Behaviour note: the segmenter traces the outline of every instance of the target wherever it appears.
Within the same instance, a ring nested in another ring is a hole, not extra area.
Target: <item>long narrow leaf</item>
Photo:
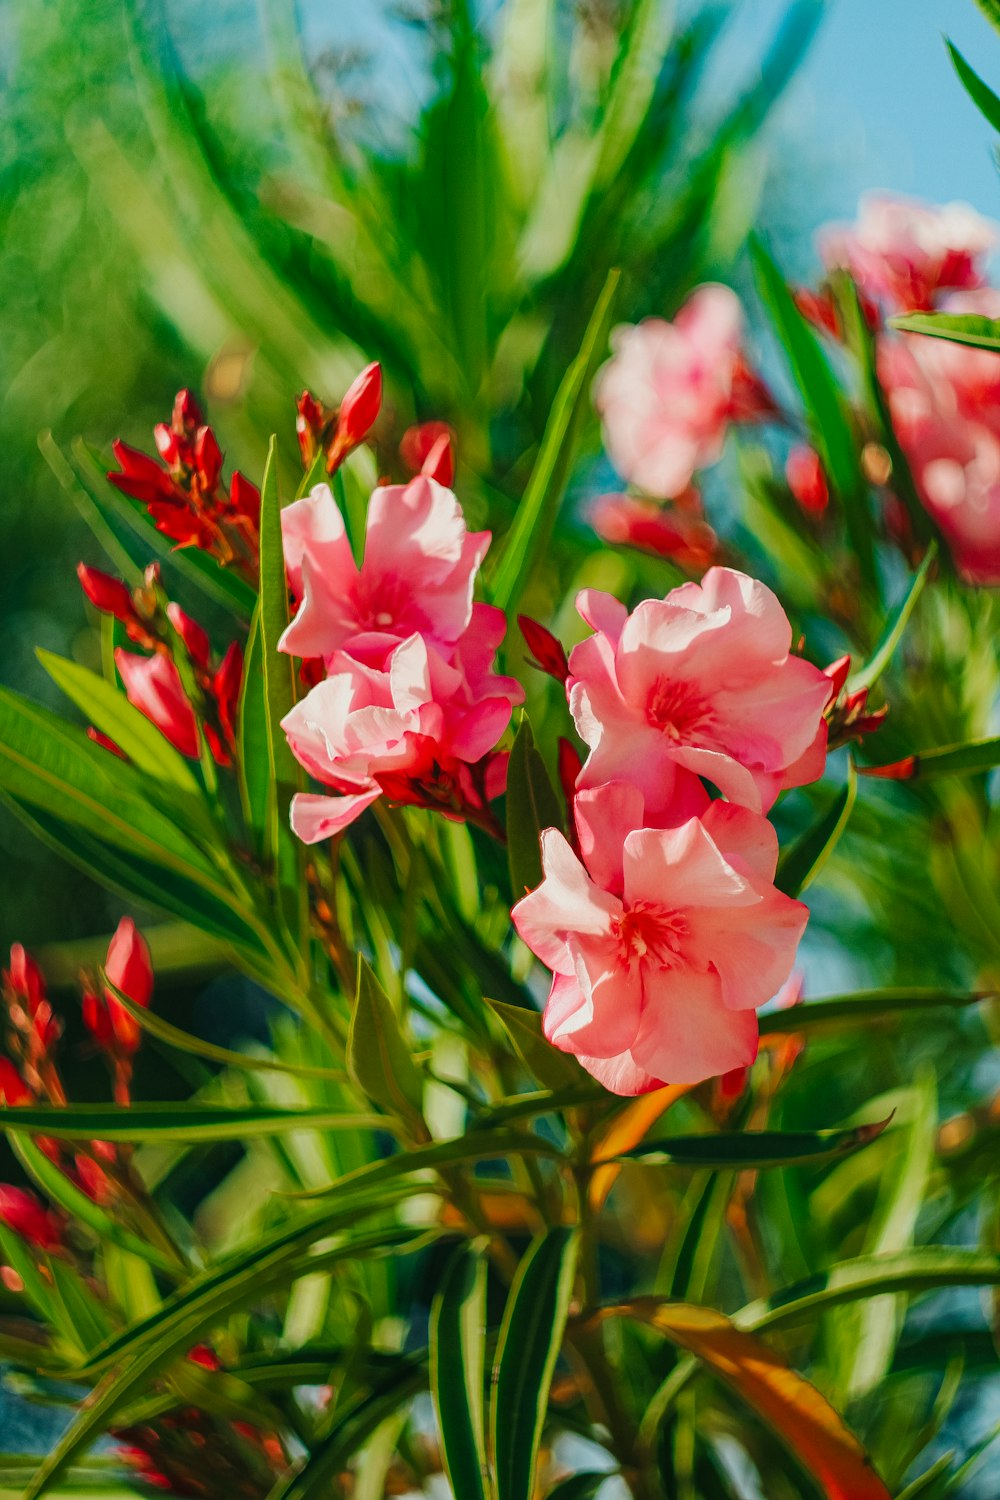
[[[485,1500],[484,1477],[486,1470],[483,1387],[486,1326],[486,1262],[482,1254],[462,1246],[452,1257],[432,1306],[430,1325],[430,1382],[437,1415],[446,1470],[454,1494],[468,1500]]]

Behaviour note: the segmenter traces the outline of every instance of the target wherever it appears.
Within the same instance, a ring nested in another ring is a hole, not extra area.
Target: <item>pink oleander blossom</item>
[[[323,484],[282,512],[282,529],[289,583],[302,602],[281,640],[281,649],[297,656],[329,658],[339,650],[380,669],[393,649],[416,632],[446,655],[471,622],[474,578],[490,541],[489,532],[469,533],[455,495],[432,478],[419,476],[406,485],[381,486],[373,492],[369,506],[363,563],[357,567],[342,517],[328,485]]]
[[[584,590],[577,606],[595,633],[576,647],[570,656],[569,701],[578,732],[590,749],[580,780],[581,789],[625,778],[643,791],[649,808],[669,809],[676,822],[700,810],[691,782],[703,776],[732,801],[765,813],[782,789],[818,779],[825,765],[826,728],[823,716],[831,685],[820,669],[791,654],[791,626],[777,598],[765,585],[731,569],[715,567],[706,572],[702,584],[686,583],[660,600],[644,600],[632,613],[609,595]]]
[[[337,794],[298,794],[292,805],[292,829],[307,843],[341,832],[384,792],[397,802],[436,807],[455,816],[473,815],[504,789],[506,757],[490,755],[509,722],[512,706],[522,695],[519,684],[488,669],[504,626],[502,612],[477,604],[471,624],[449,663],[416,633],[394,650],[383,669],[370,667],[338,652],[330,660],[330,675],[311,690],[282,721],[293,752],[307,771]]]
[[[819,252],[828,270],[847,269],[864,294],[894,310],[925,310],[935,306],[939,293],[947,289],[964,290],[981,286],[983,278],[982,260],[998,241],[997,227],[963,203],[953,203],[937,208],[909,198],[882,194],[863,195],[856,224],[827,226],[818,237]]]
[[[595,405],[602,419],[606,450],[622,478],[656,498],[674,498],[686,492],[696,471],[714,463],[720,456],[730,422],[755,420],[774,409],[767,391],[747,367],[742,352],[743,315],[737,296],[726,286],[711,284],[698,288],[672,322],[650,317],[637,325],[621,325],[612,334],[613,357],[599,370],[594,391]]]
[[[199,740],[196,716],[190,702],[185,694],[177,668],[169,657],[160,653],[149,656],[140,656],[118,648],[114,652],[116,666],[123,683],[128,701],[156,726],[173,747],[188,758],[197,759],[199,755]]]
[[[909,464],[922,501],[947,540],[957,569],[969,583],[1000,585],[1000,423],[984,393],[997,378],[991,366],[1000,367],[1000,359],[990,353],[951,346],[944,356],[936,347],[939,341],[915,336],[881,339],[878,354],[878,376],[885,390],[894,429]]]
[[[583,1066],[615,1094],[638,1094],[668,1083],[694,1083],[753,1063],[757,1049],[756,1008],[767,1002],[788,978],[807,918],[807,908],[777,891],[773,884],[778,852],[776,835],[765,817],[719,800],[675,828],[647,827],[641,791],[626,783],[611,783],[579,798],[578,824],[586,868],[560,832],[551,828],[542,835],[544,880],[514,908],[513,919],[521,938],[554,975],[543,1018],[544,1033],[557,1048],[575,1054]]]

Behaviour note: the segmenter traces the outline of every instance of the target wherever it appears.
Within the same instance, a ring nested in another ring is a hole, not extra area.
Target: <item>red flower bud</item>
[[[533,659],[533,664],[559,682],[564,684],[569,671],[566,653],[562,645],[548,629],[526,615],[518,615],[518,624]]]
[[[121,920],[110,942],[104,971],[109,982],[101,997],[90,991],[83,996],[83,1013],[84,1023],[102,1049],[119,1056],[129,1056],[138,1049],[141,1039],[141,1028],[115,995],[111,985],[139,1007],[148,1008],[153,986],[153,973],[148,946],[130,917]]]
[[[453,485],[455,469],[454,456],[450,434],[444,433],[438,438],[425,459],[421,469],[421,475],[431,478],[449,489]]]
[[[90,567],[81,562],[77,567],[77,575],[86,597],[99,611],[109,614],[125,623],[135,621],[136,613],[131,593],[123,582],[95,568]]]
[[[175,398],[172,414],[172,425],[174,432],[181,436],[192,437],[203,421],[202,413],[197,401],[189,389],[185,388],[178,392]]]
[[[123,760],[127,761],[128,757],[122,749],[109,736],[89,725],[86,732],[88,738],[95,744]]]
[[[14,1064],[8,1058],[0,1058],[0,1102],[6,1105],[16,1107],[34,1102],[35,1094],[23,1079]]]
[[[803,287],[794,291],[794,299],[797,307],[802,316],[820,331],[828,334],[836,340],[840,341],[842,337],[842,330],[837,309],[833,299],[829,292],[819,292]]]
[[[171,426],[161,422],[154,425],[154,440],[160,457],[169,467],[174,468],[180,463],[180,450],[178,440],[178,435]]]
[[[823,467],[818,455],[813,449],[805,445],[797,445],[791,449],[786,461],[785,474],[789,489],[797,502],[806,512],[818,516],[824,514],[829,502],[829,487]]]
[[[210,644],[208,636],[203,627],[184,611],[176,603],[170,602],[166,611],[168,618],[180,637],[193,663],[199,668],[207,669],[210,655]]]
[[[220,724],[227,739],[232,742],[235,738],[236,716],[243,675],[243,654],[239,643],[234,641],[227,650],[213,681],[213,692],[216,699]]]
[[[407,428],[400,442],[400,455],[407,468],[413,473],[426,473],[425,465],[429,456],[443,437],[448,439],[454,448],[455,436],[453,429],[446,423],[437,419]]]
[[[318,451],[327,418],[322,404],[308,391],[303,391],[297,400],[296,432],[304,467],[309,468]]]
[[[195,464],[203,488],[210,493],[215,491],[221,474],[222,466],[222,454],[212,429],[206,425],[198,429],[194,450]]]
[[[4,972],[3,978],[14,992],[25,1004],[29,1014],[34,1015],[38,1007],[46,998],[46,988],[44,976],[38,964],[27,952],[21,943],[13,943],[10,952],[10,968]]]
[[[230,486],[230,506],[235,513],[244,518],[255,528],[259,525],[260,509],[260,491],[256,486],[238,471],[233,474]]]
[[[43,1250],[57,1249],[62,1240],[62,1228],[60,1222],[50,1210],[46,1209],[37,1197],[27,1190],[7,1184],[0,1184],[0,1221],[26,1241]]]
[[[333,472],[347,454],[364,440],[379,414],[382,398],[382,378],[381,367],[376,361],[363,370],[346,392],[338,412],[334,439],[328,455],[327,466],[328,472]]]
[[[838,698],[846,683],[851,668],[851,656],[848,654],[836,660],[823,669],[824,674],[831,679],[831,702]]]

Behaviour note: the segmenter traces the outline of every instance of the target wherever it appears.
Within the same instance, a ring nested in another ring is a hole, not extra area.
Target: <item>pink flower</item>
[[[340,832],[380,795],[387,792],[395,801],[436,807],[457,817],[481,807],[504,788],[488,755],[509,723],[512,705],[521,695],[519,684],[488,669],[505,624],[500,611],[476,605],[471,626],[448,663],[417,633],[393,650],[384,669],[364,665],[339,652],[331,659],[331,674],[292,709],[282,723],[294,754],[313,777],[335,789],[338,795],[299,794],[292,802],[292,827],[305,842],[314,842]]]
[[[281,640],[281,649],[298,656],[327,658],[343,650],[375,667],[383,667],[392,649],[417,631],[446,655],[471,622],[474,578],[490,540],[489,532],[469,533],[454,493],[427,477],[417,477],[405,486],[377,487],[370,501],[363,564],[356,566],[340,511],[327,484],[317,486],[308,497],[287,507],[281,515],[289,583],[303,602]]]
[[[643,601],[630,615],[619,601],[595,591],[584,591],[577,600],[579,611],[596,632],[575,648],[570,657],[569,701],[579,734],[591,749],[579,783],[583,788],[625,778],[643,791],[649,809],[669,809],[674,822],[698,813],[704,792],[696,778],[705,777],[732,801],[766,813],[781,789],[817,779],[825,764],[826,726],[822,715],[830,694],[830,682],[819,669],[790,653],[791,627],[778,600],[763,584],[728,568],[711,568],[700,585],[687,582],[663,599]]]
[[[914,199],[875,193],[862,197],[858,221],[853,225],[830,225],[818,236],[820,255],[828,269],[847,269],[863,292],[894,310],[931,308],[942,289],[971,289],[982,285],[982,260],[997,242],[997,228],[962,202],[939,207],[928,206]]]
[[[976,393],[982,391],[991,374],[981,361],[1000,363],[993,354],[952,346],[959,358],[930,347],[940,341],[916,336],[881,339],[878,354],[879,379],[885,389],[893,426],[911,469],[920,497],[949,544],[957,569],[971,584],[1000,585],[1000,425],[988,401],[977,406]],[[962,356],[970,356],[967,369]]]
[[[807,908],[774,889],[778,846],[772,826],[755,812],[718,801],[672,830],[646,826],[642,795],[635,787],[617,781],[579,798],[578,826],[588,870],[559,831],[550,828],[542,836],[544,882],[515,906],[512,917],[520,936],[554,975],[543,1019],[544,1033],[555,1046],[576,1055],[584,1067],[615,1093],[639,1094],[665,1083],[693,1083],[752,1063],[758,1049],[755,1009],[770,999],[788,977],[807,918]]]
[[[599,371],[594,390],[595,404],[603,422],[605,446],[618,472],[627,481],[658,498],[676,498],[688,488],[695,472],[719,459],[730,421],[756,419],[773,408],[762,382],[749,372],[741,352],[743,318],[739,300],[728,287],[712,284],[698,288],[672,322],[650,318],[637,325],[622,325],[612,333],[613,358]]]
[[[686,506],[665,507],[655,501],[625,494],[609,494],[601,497],[591,506],[590,519],[597,534],[607,543],[630,546],[675,561],[680,568],[702,571],[717,554],[718,540],[713,530],[704,520],[697,500]]]
[[[159,653],[145,658],[118,648],[114,654],[116,666],[123,682],[128,700],[155,725],[174,748],[188,758],[197,759],[199,755],[199,738],[196,718],[191,704],[186,696],[176,667],[170,658]]]

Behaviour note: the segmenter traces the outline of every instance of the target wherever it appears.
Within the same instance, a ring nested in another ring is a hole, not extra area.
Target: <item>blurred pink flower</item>
[[[337,795],[298,794],[292,803],[292,828],[307,843],[339,833],[384,791],[396,801],[435,807],[462,817],[469,799],[481,805],[504,789],[499,759],[495,769],[486,759],[509,723],[512,704],[523,696],[519,684],[488,669],[504,624],[501,612],[477,605],[471,625],[449,664],[417,633],[395,648],[383,669],[366,666],[339,652],[330,662],[330,675],[307,694],[282,721],[292,751],[313,777],[336,790]],[[467,768],[478,764],[478,784]]]
[[[752,1063],[758,1047],[755,1008],[767,1002],[788,977],[807,918],[807,908],[774,889],[778,845],[768,820],[744,808],[715,801],[702,814],[671,830],[646,826],[642,794],[634,786],[614,782],[582,799],[581,842],[590,873],[558,830],[548,829],[542,839],[544,880],[514,907],[513,920],[521,938],[554,974],[542,1024],[549,1040],[562,1050],[574,1053],[588,1071],[616,1094],[637,1094],[667,1083],[693,1083]]]
[[[823,774],[827,729],[822,715],[830,694],[830,682],[818,668],[790,653],[791,627],[778,599],[766,586],[732,569],[713,567],[700,585],[688,582],[659,600],[645,600],[631,613],[610,595],[584,590],[577,607],[596,633],[575,647],[570,657],[569,702],[578,731],[591,750],[579,781],[582,788],[625,778],[643,791],[649,809],[669,809],[675,822],[699,810],[691,781],[703,776],[732,801],[765,813],[783,788],[804,784]]]
[[[432,479],[421,475],[405,486],[379,486],[370,499],[363,565],[356,565],[341,514],[328,485],[321,484],[282,512],[282,528],[289,582],[302,603],[280,641],[281,649],[297,656],[329,658],[341,650],[381,669],[394,648],[417,631],[432,645],[447,653],[470,623],[474,578],[491,539],[488,532],[470,533],[454,494]]]
[[[956,345],[937,348],[945,342],[914,335],[880,340],[878,355],[878,376],[885,389],[893,426],[911,469],[920,497],[949,544],[957,569],[970,583],[1000,585],[1000,421],[988,391],[997,384],[998,356]]]
[[[612,334],[613,357],[599,370],[594,391],[595,405],[602,419],[606,449],[621,476],[656,498],[675,498],[687,489],[695,472],[719,459],[730,421],[755,419],[774,409],[763,384],[749,371],[741,352],[743,319],[739,298],[726,286],[709,284],[697,289],[672,322],[650,318],[636,325],[621,325]]]
[[[673,560],[682,568],[699,571],[709,566],[717,552],[718,538],[704,519],[698,501],[686,508],[676,506],[667,508],[655,501],[625,494],[608,494],[599,498],[590,509],[590,520],[597,534],[607,543],[626,545]]]
[[[952,203],[938,208],[913,199],[885,194],[863,195],[858,220],[854,225],[828,225],[818,236],[819,253],[828,270],[847,269],[864,293],[894,310],[932,308],[941,290],[976,288],[983,282],[982,261],[998,240],[997,227],[963,203]]]

